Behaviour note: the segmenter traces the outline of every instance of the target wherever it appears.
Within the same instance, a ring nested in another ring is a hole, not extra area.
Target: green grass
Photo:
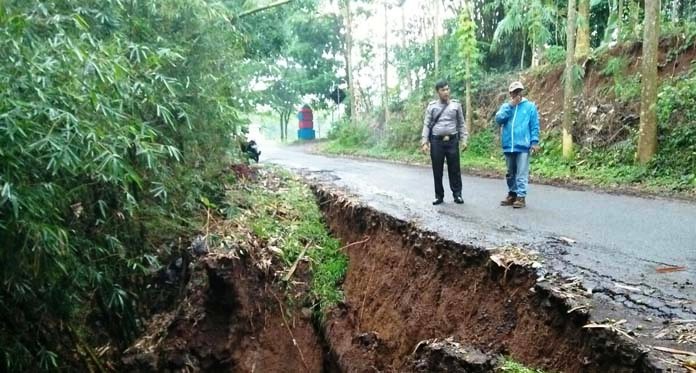
[[[349,145],[345,145],[337,141],[330,141],[319,146],[320,152],[333,155],[348,155],[393,160],[412,163],[424,163],[429,162],[429,156],[420,152],[416,145],[413,149],[399,148],[391,148],[383,144],[379,144],[375,146]]]
[[[285,268],[289,268],[297,259],[303,249],[307,247],[306,256],[309,260],[312,275],[310,295],[313,301],[317,303],[322,316],[327,309],[343,299],[343,295],[340,285],[347,269],[347,257],[340,250],[340,242],[331,236],[324,222],[314,196],[307,186],[289,174],[278,170],[273,170],[270,175],[265,176],[265,185],[256,184],[248,185],[247,193],[236,192],[230,195],[231,203],[248,207],[243,217],[255,236],[269,245],[274,245],[280,249],[279,257]]]
[[[503,365],[500,369],[500,372],[513,373],[545,373],[541,370],[528,368],[519,363],[509,359],[506,359]]]

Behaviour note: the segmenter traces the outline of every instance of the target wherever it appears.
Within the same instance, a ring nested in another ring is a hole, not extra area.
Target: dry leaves
[[[490,249],[491,252],[490,259],[499,266],[508,269],[513,265],[518,265],[524,267],[538,268],[542,266],[539,257],[539,253],[535,251],[528,251],[516,246],[504,246]]]
[[[634,340],[634,338],[624,331],[620,329],[620,325],[621,325],[627,322],[627,320],[623,319],[615,322],[609,322],[601,324],[595,323],[591,323],[583,326],[583,328],[590,329],[598,329],[596,328],[606,329],[611,331],[622,335],[630,340]]]

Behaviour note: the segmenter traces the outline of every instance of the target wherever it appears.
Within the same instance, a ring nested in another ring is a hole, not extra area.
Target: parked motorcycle
[[[253,159],[256,163],[258,163],[261,152],[258,148],[258,144],[253,140],[250,140],[244,144],[242,144],[242,151],[249,159]]]

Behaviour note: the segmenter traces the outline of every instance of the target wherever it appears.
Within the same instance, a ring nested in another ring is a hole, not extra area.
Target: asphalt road
[[[582,278],[586,286],[633,309],[668,318],[696,318],[696,204],[662,199],[651,199],[575,190],[532,184],[527,199],[527,208],[518,210],[498,205],[507,192],[504,180],[464,176],[463,181],[464,205],[455,205],[448,194],[443,205],[431,206],[434,194],[430,167],[411,166],[382,162],[329,157],[308,153],[305,147],[282,147],[262,144],[262,162],[274,163],[322,179],[350,192],[368,205],[437,232],[445,238],[485,247],[494,247],[509,244],[522,245],[540,251],[549,270]],[[656,268],[666,265],[686,266],[687,270],[671,273],[657,273]],[[564,244],[562,237],[576,242]],[[445,171],[445,189],[448,184]]]

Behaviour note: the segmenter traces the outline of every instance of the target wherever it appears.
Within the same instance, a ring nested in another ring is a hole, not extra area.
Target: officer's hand
[[[537,144],[533,145],[532,144],[531,150],[532,154],[534,154],[540,151],[541,149],[539,145]]]
[[[422,144],[420,149],[422,153],[427,153],[429,149],[429,147],[428,143],[423,143],[425,144]]]
[[[460,142],[460,147],[461,151],[465,151],[468,147],[468,144],[465,142]]]

